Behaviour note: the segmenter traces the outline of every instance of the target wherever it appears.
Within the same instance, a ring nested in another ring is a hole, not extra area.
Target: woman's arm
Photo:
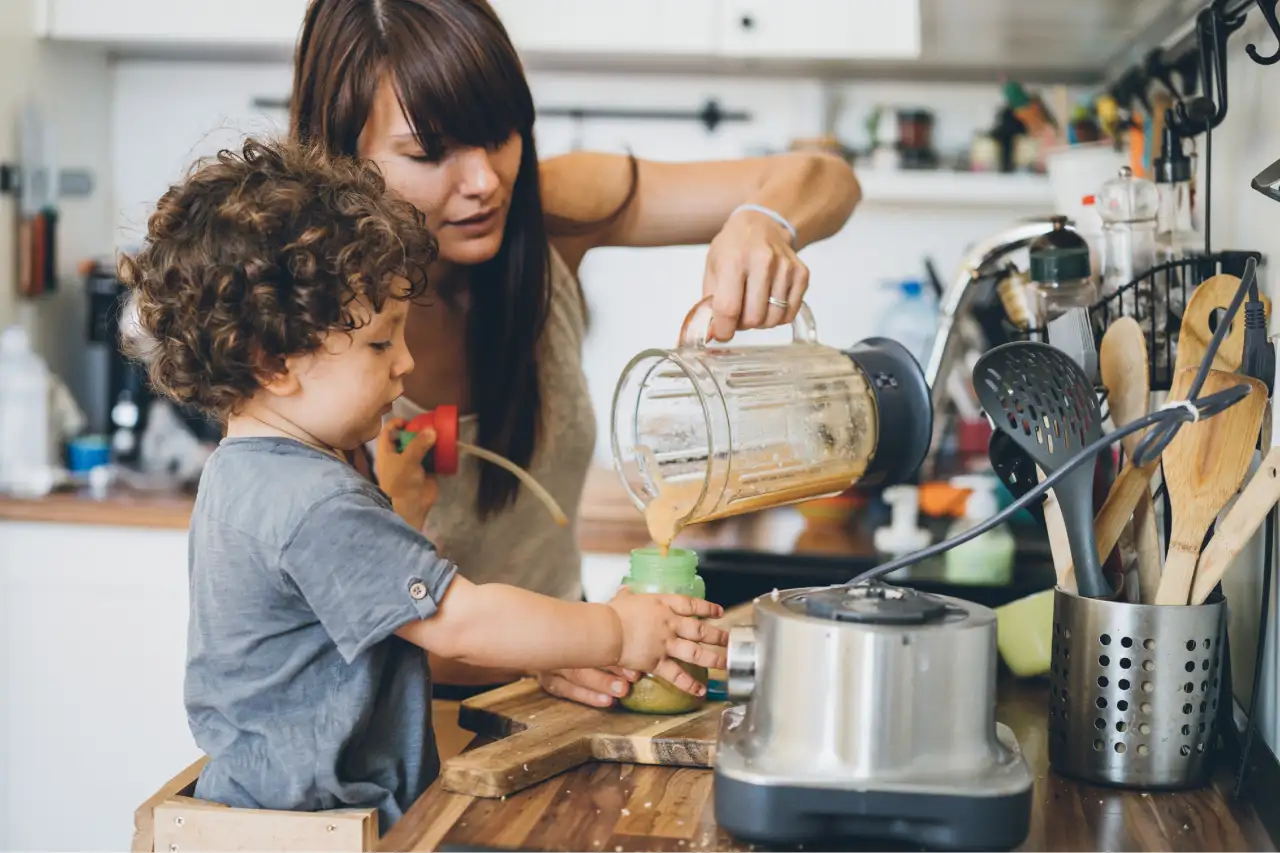
[[[846,223],[861,198],[860,186],[850,165],[835,156],[813,152],[794,152],[737,160],[675,163],[638,160],[636,194],[619,217],[597,230],[555,241],[584,251],[599,246],[653,246],[708,244],[722,229],[731,212],[741,204],[757,204],[771,208],[786,218],[797,230],[796,250],[834,234]],[[590,222],[604,219],[624,201],[630,188],[631,169],[626,155],[577,152],[545,160],[540,167],[545,210],[550,214],[573,221]]]
[[[702,295],[714,297],[714,337],[728,341],[736,329],[769,328],[794,319],[808,286],[808,270],[795,254],[800,248],[836,233],[847,222],[862,194],[853,170],[841,159],[821,153],[796,152],[743,160],[676,163],[637,161],[635,193],[616,216],[610,217],[626,201],[633,179],[629,158],[619,155],[579,152],[544,161],[541,170],[544,209],[552,218],[574,222],[604,222],[598,227],[552,236],[555,247],[574,270],[588,250],[599,246],[651,246],[709,244]],[[795,229],[795,235],[768,215],[757,211],[733,212],[746,203],[774,210]]]
[[[433,652],[427,652],[433,682],[440,685],[473,687],[505,684],[533,674],[528,672],[509,668],[498,668],[474,666],[454,659],[441,656]]]

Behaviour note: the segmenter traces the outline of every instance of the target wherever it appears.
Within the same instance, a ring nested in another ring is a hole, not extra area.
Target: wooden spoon
[[[1051,488],[1046,493],[1042,507],[1051,553],[1059,588],[1072,594],[1077,594],[1077,588],[1071,555],[1070,542],[1061,510],[1054,492]],[[1046,478],[1045,473],[1037,465],[1036,470],[1040,483]]]
[[[1116,546],[1126,525],[1131,518],[1143,492],[1150,494],[1150,480],[1161,461],[1158,457],[1142,466],[1127,465],[1113,483],[1106,500],[1094,519],[1095,535],[1100,561],[1104,560]],[[1070,589],[1062,580],[1074,585],[1074,565],[1070,564],[1062,568],[1056,568],[1060,584],[1065,589]],[[1046,500],[1046,523],[1049,518],[1049,506]]]
[[[1242,384],[1248,384],[1251,389],[1247,397],[1223,412],[1199,422],[1184,424],[1164,452],[1162,458],[1165,484],[1173,512],[1173,528],[1156,603],[1163,605],[1184,605],[1188,603],[1202,544],[1208,530],[1225,504],[1240,487],[1253,454],[1267,399],[1266,384],[1252,378],[1211,369],[1199,393],[1203,397]],[[1190,385],[1180,372],[1176,378]]]
[[[1175,363],[1175,373],[1189,367],[1198,367],[1203,359],[1214,333],[1210,328],[1210,319],[1216,310],[1228,308],[1240,284],[1240,278],[1230,275],[1216,275],[1206,280],[1193,290],[1187,302],[1180,328]],[[1242,304],[1230,329],[1222,340],[1211,367],[1216,370],[1231,372],[1239,369],[1243,356],[1244,334],[1244,308]],[[1266,315],[1270,318],[1271,302],[1266,295],[1260,293]]]
[[[1280,499],[1280,446],[1271,449],[1233,506],[1216,527],[1214,535],[1200,557],[1189,601],[1193,605],[1199,605],[1205,601],[1244,547],[1256,532],[1270,510]]]
[[[1145,337],[1137,321],[1130,317],[1121,317],[1108,327],[1100,346],[1100,363],[1101,379],[1107,389],[1107,400],[1112,419],[1118,428],[1149,414],[1149,370]],[[1120,540],[1122,554],[1130,548],[1136,551],[1139,593],[1142,603],[1153,603],[1161,573],[1159,544],[1154,507],[1149,487],[1139,495],[1131,521],[1125,528]],[[1136,447],[1146,431],[1142,430],[1122,439],[1127,467],[1132,467],[1132,460]]]
[[[1150,495],[1150,481],[1162,459],[1158,456],[1141,466],[1129,465],[1125,467],[1113,485],[1103,506],[1095,516],[1095,533],[1100,555],[1108,554],[1116,545],[1144,492]],[[1184,400],[1199,367],[1192,367],[1175,374],[1169,398],[1170,402]],[[1067,566],[1065,570],[1060,570],[1058,575],[1073,578],[1073,567]]]

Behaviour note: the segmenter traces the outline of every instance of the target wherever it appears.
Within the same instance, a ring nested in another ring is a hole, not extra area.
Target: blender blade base
[[[834,844],[855,839],[907,843],[937,850],[1012,850],[1028,836],[1033,789],[994,797],[905,793],[897,791],[855,790],[818,787],[760,785],[730,778],[716,772],[714,786],[716,823],[738,839],[763,845]]]

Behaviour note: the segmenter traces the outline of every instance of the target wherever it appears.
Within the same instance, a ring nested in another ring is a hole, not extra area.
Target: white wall
[[[113,67],[112,139],[119,244],[140,238],[149,206],[193,160],[235,142],[242,133],[284,128],[284,111],[263,114],[250,105],[255,97],[284,97],[289,91],[290,68],[281,64],[233,64],[127,61]],[[710,134],[700,124],[592,120],[579,127],[568,118],[540,118],[537,127],[539,153],[546,157],[579,147],[615,151],[632,150],[639,156],[657,159],[729,158],[785,148],[791,139],[821,132],[824,94],[818,81],[547,73],[534,75],[530,80],[539,106],[611,106],[695,109],[712,96],[726,109],[750,111],[751,122],[723,125]],[[845,346],[871,334],[888,295],[878,288],[882,283],[924,275],[923,258],[931,255],[945,279],[951,276],[967,244],[1020,217],[1047,212],[1041,209],[974,207],[892,209],[866,203],[841,233],[801,254],[812,269],[811,302],[824,340]],[[601,426],[597,458],[608,462],[608,407],[616,380],[628,360],[641,349],[671,344],[687,311],[700,294],[704,248],[610,249],[594,251],[584,262],[582,276],[594,319],[585,357],[589,383]],[[861,122],[876,103],[931,108],[938,114],[935,143],[944,152],[966,148],[974,128],[992,123],[999,100],[997,86],[858,83],[838,87],[846,107],[837,125],[844,141],[861,146],[867,139]]]
[[[16,297],[16,198],[0,197],[0,328],[14,321],[23,322],[52,370],[63,378],[76,396],[83,396],[86,379],[85,345],[87,314],[83,282],[76,269],[81,260],[109,248],[113,222],[109,212],[112,164],[107,132],[110,97],[106,53],[95,48],[45,44],[35,40],[33,13],[37,5],[29,0],[4,0],[0,5],[0,162],[17,162],[19,133],[16,123],[25,104],[33,103],[52,130],[54,160],[61,169],[86,169],[93,177],[96,188],[90,197],[61,199],[56,234],[57,290],[32,301]]]
[[[1280,157],[1280,113],[1276,109],[1276,94],[1280,85],[1280,67],[1257,66],[1246,54],[1244,46],[1252,42],[1266,53],[1274,42],[1260,14],[1252,10],[1246,28],[1231,37],[1228,49],[1228,114],[1213,136],[1211,237],[1214,249],[1258,250],[1270,261],[1259,272],[1259,281],[1273,301],[1279,297],[1277,265],[1280,260],[1280,205],[1251,189],[1250,182],[1257,173]],[[1223,580],[1231,612],[1232,663],[1237,699],[1248,707],[1258,634],[1258,616],[1261,603],[1261,561],[1241,558]],[[1280,583],[1272,587],[1271,622],[1264,658],[1265,677],[1260,691],[1258,716],[1262,733],[1273,751],[1280,753],[1280,658],[1276,652],[1280,634]],[[1198,139],[1201,193],[1204,179],[1204,137]],[[1272,312],[1272,333],[1280,331],[1280,312]]]

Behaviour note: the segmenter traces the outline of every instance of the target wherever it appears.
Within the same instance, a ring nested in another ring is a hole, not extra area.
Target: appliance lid
[[[966,618],[969,612],[938,596],[873,581],[847,586],[835,586],[788,597],[783,604],[790,611],[810,617],[841,622],[869,625],[914,626],[944,623]]]

